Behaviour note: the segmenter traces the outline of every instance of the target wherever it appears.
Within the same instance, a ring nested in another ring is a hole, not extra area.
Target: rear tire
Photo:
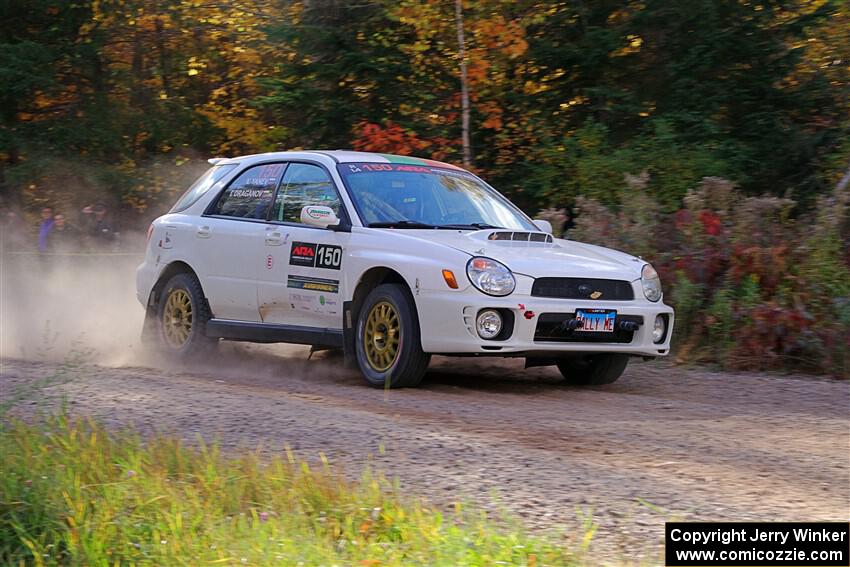
[[[193,274],[181,273],[172,277],[163,288],[157,306],[156,328],[157,346],[161,352],[172,358],[183,359],[209,352],[219,341],[205,336],[206,324],[211,317],[210,310],[199,281]]]
[[[431,357],[422,351],[418,318],[413,300],[407,288],[398,284],[382,284],[370,292],[359,311],[355,344],[357,363],[366,381],[373,387],[398,388],[417,386],[423,378]]]
[[[629,355],[613,353],[615,354],[592,354],[579,357],[562,359],[557,362],[557,366],[563,377],[565,383],[578,386],[613,384],[623,373],[629,361]]]

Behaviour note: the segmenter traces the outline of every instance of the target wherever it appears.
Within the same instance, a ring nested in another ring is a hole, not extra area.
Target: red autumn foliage
[[[405,129],[391,121],[386,121],[383,125],[365,122],[360,122],[355,129],[356,135],[352,145],[355,150],[361,151],[407,155],[413,155],[421,152],[430,146],[430,142],[421,139],[413,132]]]
[[[649,205],[636,206],[640,193],[629,195],[630,201],[613,210],[592,199],[581,199],[576,225],[569,237],[632,252],[639,241],[630,229],[629,219],[656,218],[641,225],[639,233],[648,244],[641,256],[652,262],[664,281],[665,301],[676,308],[677,324],[674,330],[674,351],[683,353],[680,360],[712,360],[724,366],[757,370],[770,369],[797,369],[850,378],[850,248],[832,243],[850,241],[841,207],[825,199],[814,214],[796,217],[790,214],[795,204],[791,199],[771,197],[747,197],[719,179],[708,179],[688,195],[679,211],[651,216]]]
[[[720,235],[722,229],[721,218],[715,213],[708,210],[704,210],[700,212],[700,220],[707,235],[716,236]]]

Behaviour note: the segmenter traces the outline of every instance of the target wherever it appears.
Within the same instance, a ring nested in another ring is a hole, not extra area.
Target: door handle
[[[206,226],[198,226],[196,234],[198,238],[209,238],[211,235],[211,231],[210,227],[205,225]]]
[[[265,242],[266,246],[278,246],[283,245],[288,238],[288,234],[282,234],[277,227],[269,227],[266,229]]]

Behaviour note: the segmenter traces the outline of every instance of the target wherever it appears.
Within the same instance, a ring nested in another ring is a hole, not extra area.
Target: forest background
[[[170,0],[0,0],[0,209],[16,212],[34,232],[40,209],[47,204],[74,220],[85,205],[105,203],[116,227],[143,231],[204,168],[208,157],[302,148],[343,148],[417,155],[466,165],[533,215],[561,221],[564,209],[574,215],[568,237],[623,249],[652,261],[662,274],[667,300],[677,308],[675,357],[687,361],[711,361],[725,367],[797,369],[850,377],[850,6],[846,0],[571,0],[560,2],[489,0]]]

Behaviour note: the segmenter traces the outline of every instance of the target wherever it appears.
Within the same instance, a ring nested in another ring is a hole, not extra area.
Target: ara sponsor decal
[[[292,265],[338,270],[341,268],[342,253],[342,247],[333,245],[299,242],[296,241],[292,243],[289,263]]]
[[[287,288],[299,289],[329,293],[338,293],[339,289],[339,281],[337,280],[292,275],[287,278]]]
[[[313,267],[315,266],[316,252],[316,243],[309,243],[294,241],[292,242],[289,265],[295,265]]]

